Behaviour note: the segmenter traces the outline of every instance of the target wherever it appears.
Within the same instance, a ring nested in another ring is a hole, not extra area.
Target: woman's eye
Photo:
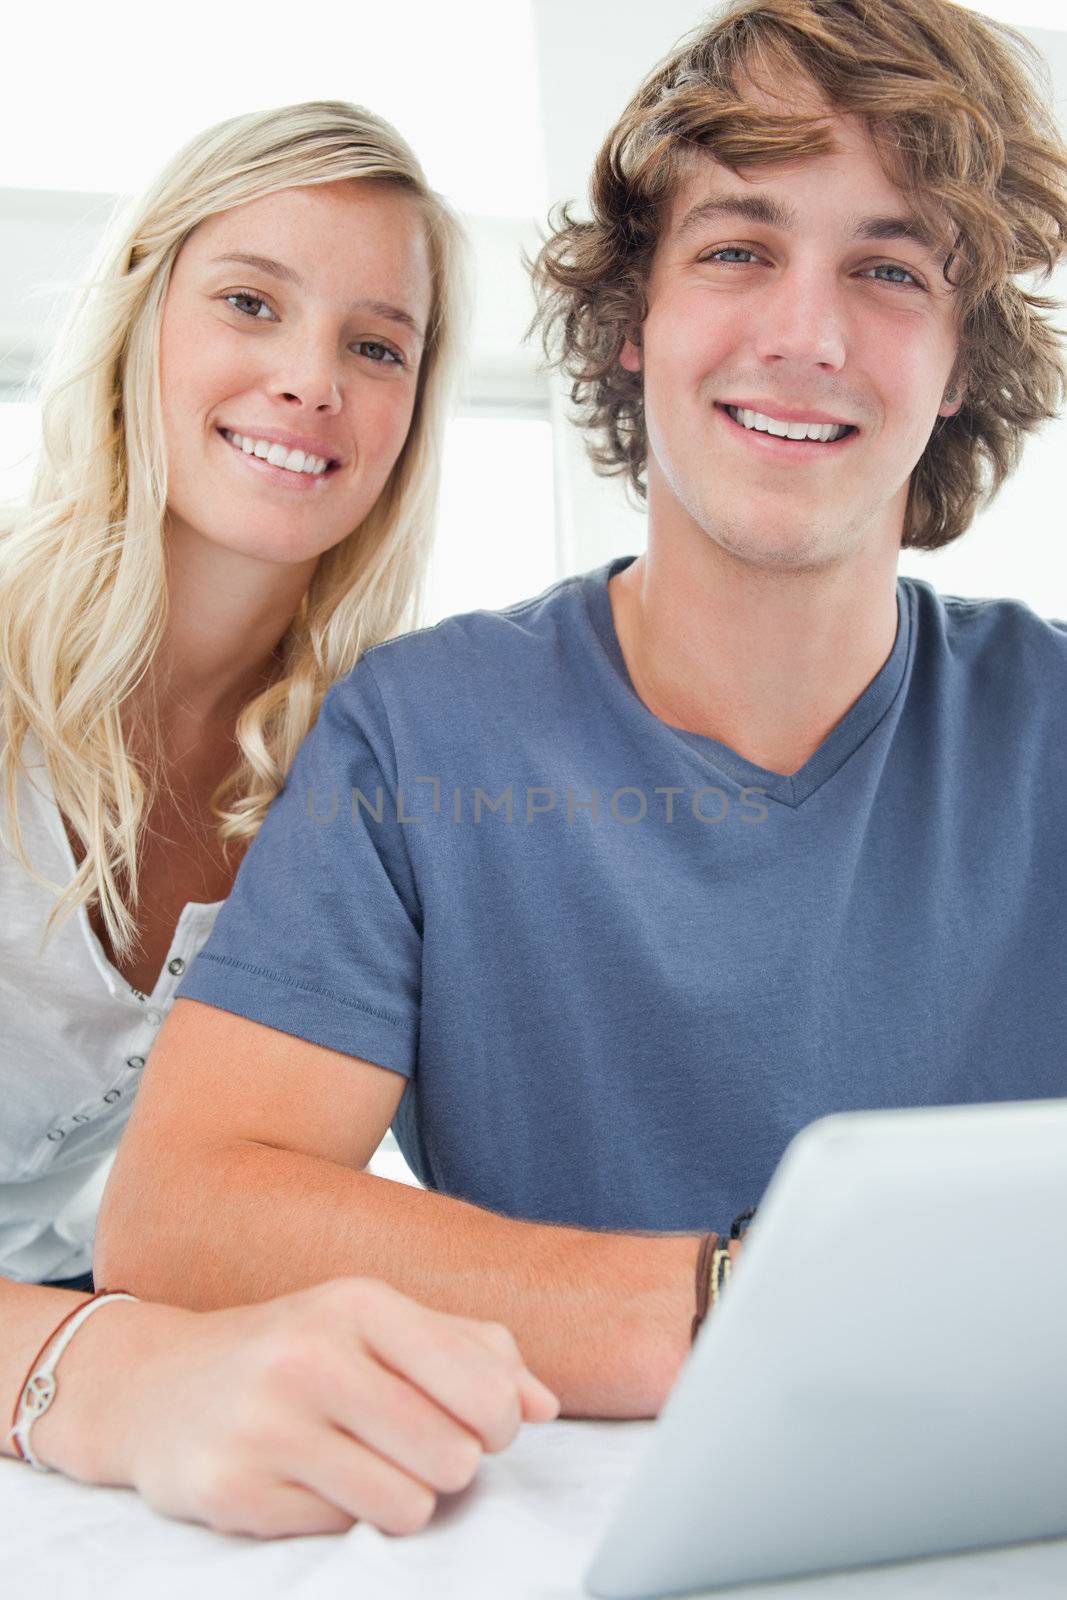
[[[380,364],[393,364],[404,365],[403,359],[395,350],[381,342],[375,341],[361,341],[354,348],[374,362]]]
[[[235,309],[245,315],[258,320],[267,320],[272,319],[274,315],[265,301],[260,297],[248,291],[236,291],[225,296],[227,303],[233,304]],[[264,311],[268,313],[267,318],[260,315]]]

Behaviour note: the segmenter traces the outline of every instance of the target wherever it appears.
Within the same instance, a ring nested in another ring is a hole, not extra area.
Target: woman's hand
[[[90,1317],[61,1360],[56,1404],[34,1427],[33,1446],[42,1462],[89,1481],[131,1484],[157,1511],[226,1532],[265,1537],[347,1531],[358,1519],[394,1535],[418,1531],[430,1520],[439,1493],[459,1491],[471,1482],[483,1452],[498,1452],[514,1439],[521,1421],[547,1421],[558,1415],[558,1401],[525,1367],[514,1340],[505,1327],[435,1312],[372,1279],[342,1278],[264,1303],[210,1312],[117,1302]]]

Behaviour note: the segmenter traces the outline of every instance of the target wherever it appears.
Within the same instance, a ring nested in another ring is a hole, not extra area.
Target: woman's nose
[[[311,411],[335,414],[343,404],[343,393],[336,346],[332,340],[304,338],[294,342],[275,369],[271,384],[274,393],[287,403]]]

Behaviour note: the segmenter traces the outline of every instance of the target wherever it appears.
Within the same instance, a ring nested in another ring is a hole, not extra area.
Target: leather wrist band
[[[709,1311],[713,1309],[731,1276],[732,1264],[729,1248],[730,1243],[743,1238],[757,1209],[753,1206],[739,1214],[731,1224],[729,1230],[705,1235],[701,1241],[697,1259],[695,1289],[696,1307],[690,1333],[692,1344]]]
[[[12,1416],[12,1425],[7,1436],[19,1458],[39,1472],[54,1471],[36,1457],[30,1444],[30,1435],[35,1422],[49,1409],[55,1398],[58,1387],[55,1375],[55,1369],[61,1356],[84,1321],[102,1305],[111,1300],[135,1301],[139,1298],[123,1291],[107,1292],[101,1291],[75,1308],[53,1330],[34,1358],[16,1400]]]
[[[695,1296],[696,1300],[695,1313],[691,1325],[690,1335],[692,1344],[707,1314],[712,1291],[712,1264],[719,1240],[719,1234],[712,1232],[702,1238],[697,1256],[695,1276]]]

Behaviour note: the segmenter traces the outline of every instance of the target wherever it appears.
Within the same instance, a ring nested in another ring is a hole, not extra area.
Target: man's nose
[[[841,288],[836,279],[813,265],[786,268],[767,296],[762,298],[755,332],[757,353],[763,361],[773,362],[782,360],[836,371],[843,365],[847,351],[846,320]]]

